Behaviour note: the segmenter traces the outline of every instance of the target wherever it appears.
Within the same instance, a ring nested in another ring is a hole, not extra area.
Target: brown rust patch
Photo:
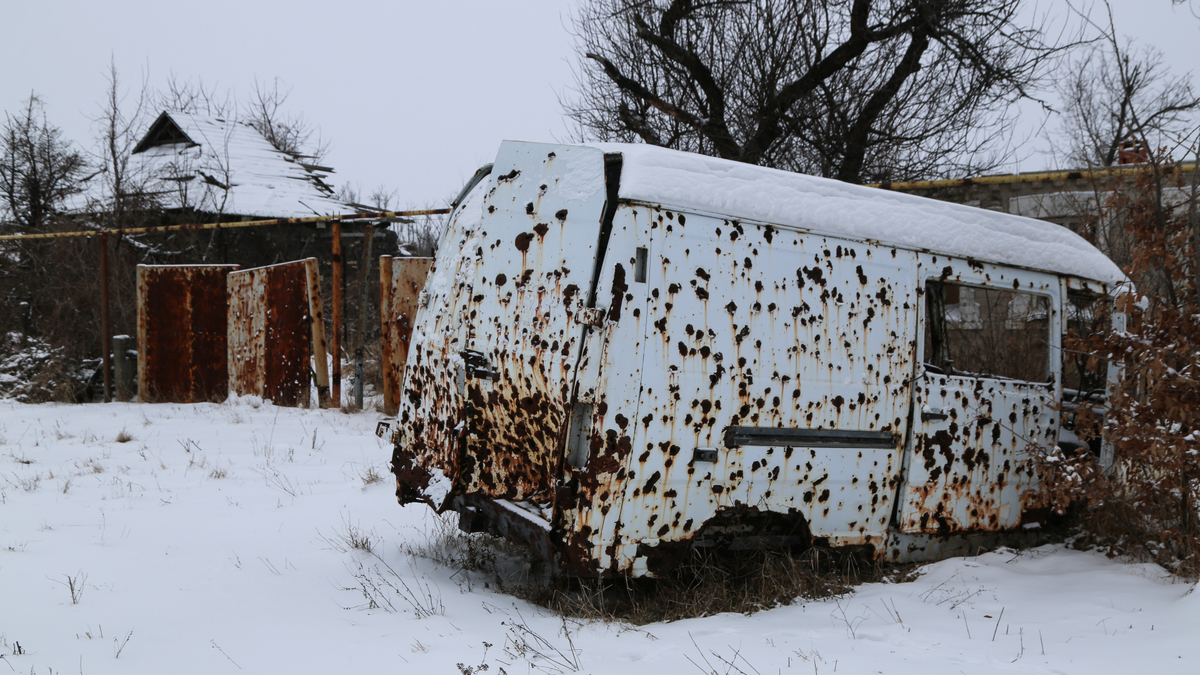
[[[614,274],[612,286],[612,298],[607,317],[609,321],[617,322],[620,320],[622,307],[628,288],[625,269],[622,264],[618,263],[614,265]]]
[[[534,239],[534,235],[528,232],[523,232],[518,234],[515,240],[515,247],[523,253],[529,252],[530,242]]]

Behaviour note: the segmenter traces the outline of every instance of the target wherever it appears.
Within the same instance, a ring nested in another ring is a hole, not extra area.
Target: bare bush
[[[1099,330],[1073,330],[1064,347],[1091,368],[1117,361],[1123,372],[1106,405],[1085,400],[1074,414],[1077,435],[1098,447],[1100,437],[1112,445],[1111,469],[1104,469],[1095,454],[1064,446],[1044,450],[1038,469],[1055,509],[1066,513],[1075,503],[1084,528],[1083,543],[1106,546],[1112,552],[1156,561],[1186,577],[1200,576],[1200,344],[1200,166],[1187,167],[1171,159],[1175,153],[1196,153],[1200,146],[1200,128],[1195,126],[1198,103],[1187,78],[1172,78],[1152,52],[1134,53],[1129,45],[1118,42],[1111,24],[1105,36],[1106,52],[1086,64],[1069,91],[1078,93],[1068,110],[1077,157],[1096,162],[1111,161],[1122,142],[1134,149],[1135,170],[1096,181],[1094,209],[1085,215],[1081,231],[1115,259],[1134,282],[1135,291],[1120,297],[1114,307],[1128,323]],[[1098,81],[1100,94],[1084,95]]]
[[[411,580],[407,579],[376,554],[372,553],[375,563],[368,565],[357,563],[352,573],[358,584],[357,590],[362,593],[368,609],[378,608],[397,613],[405,606],[418,618],[425,618],[444,615],[445,611],[440,592],[434,584],[422,579],[415,566],[410,561]]]
[[[360,478],[365,486],[369,486],[383,481],[383,476],[378,471],[375,466],[371,465],[364,470],[360,476]]]

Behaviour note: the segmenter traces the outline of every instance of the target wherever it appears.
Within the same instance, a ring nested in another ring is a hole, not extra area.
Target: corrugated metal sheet
[[[232,265],[155,266],[139,265],[137,275],[139,399],[143,401],[193,402],[224,400],[228,391],[227,364],[227,299],[226,276],[240,267]]]
[[[433,263],[434,258],[422,258],[382,256],[380,260],[381,335],[384,400],[385,414],[393,415],[397,412],[402,390],[404,365],[407,359],[419,298]]]
[[[279,405],[305,405],[309,402],[311,355],[324,347],[313,348],[314,331],[311,323],[320,304],[319,285],[314,288],[308,281],[316,275],[317,259],[311,259],[237,272],[229,275],[228,341],[228,376],[231,390],[239,395],[258,395]]]

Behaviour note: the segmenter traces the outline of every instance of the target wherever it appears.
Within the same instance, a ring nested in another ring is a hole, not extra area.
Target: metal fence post
[[[131,357],[130,352],[135,346],[133,338],[127,335],[112,336],[115,400],[120,401],[128,401],[132,399],[134,390],[133,386],[136,369],[137,358],[136,353]]]
[[[107,234],[99,234],[100,256],[101,298],[101,345],[104,386],[104,399],[106,403],[112,401],[112,383],[109,309],[109,283]]]

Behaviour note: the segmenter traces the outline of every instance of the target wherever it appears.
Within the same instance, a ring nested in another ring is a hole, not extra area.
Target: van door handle
[[[480,352],[472,350],[463,350],[461,354],[463,358],[465,374],[471,378],[499,380],[499,372],[490,369],[486,356]]]
[[[921,420],[924,422],[946,420],[949,416],[938,409],[923,408],[921,412]]]

